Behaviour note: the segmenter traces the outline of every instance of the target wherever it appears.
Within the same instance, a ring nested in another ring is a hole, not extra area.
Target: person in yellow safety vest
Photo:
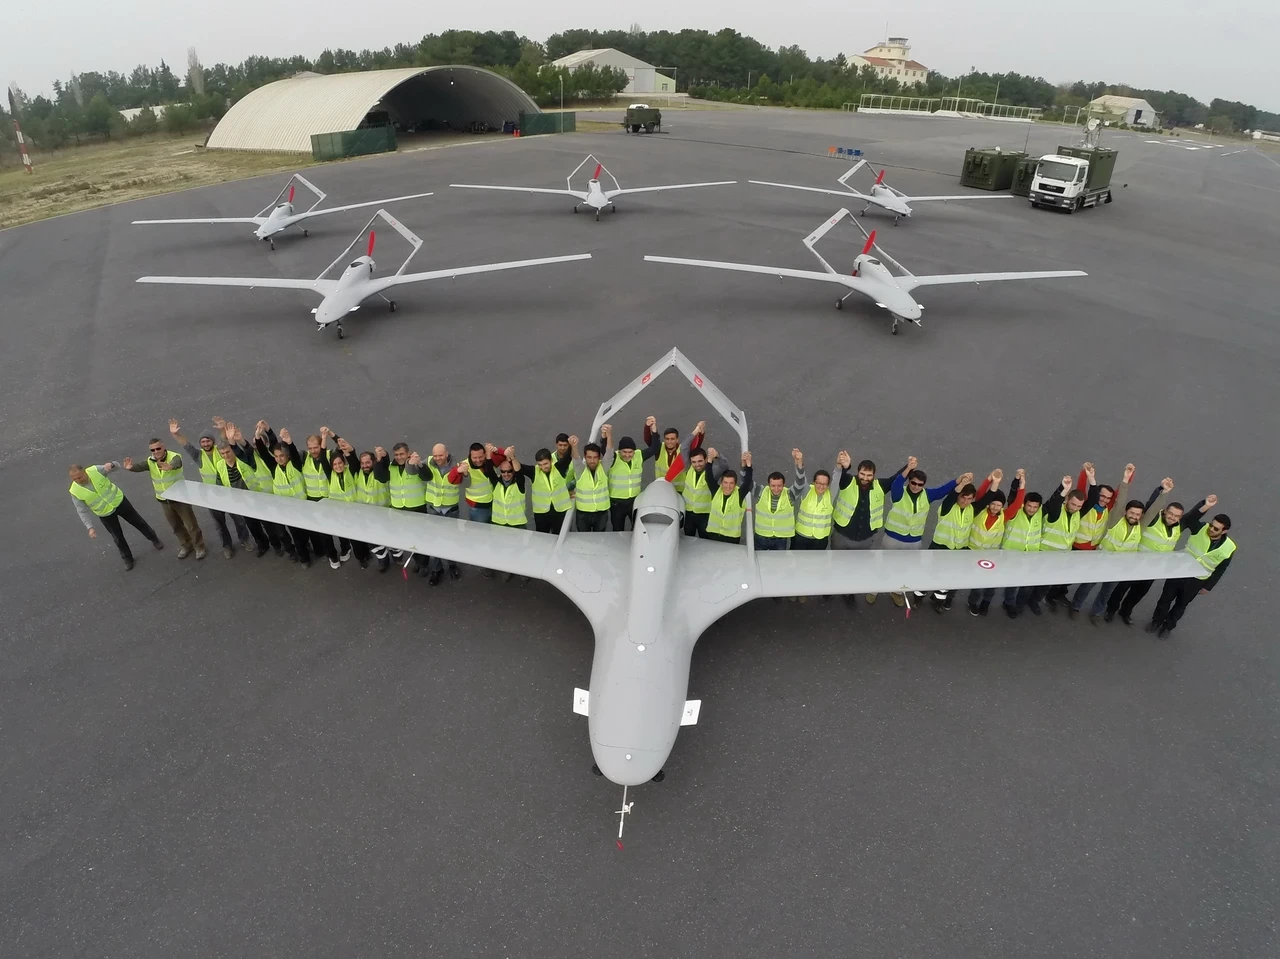
[[[573,445],[574,465],[577,476],[576,487],[574,495],[575,523],[578,532],[606,532],[609,512],[609,480],[607,472],[601,464],[601,459],[608,449],[603,450],[595,443],[588,443],[579,459],[577,446]]]
[[[390,508],[390,478],[389,467],[390,459],[386,450],[379,445],[372,452],[366,451],[359,454],[357,469],[351,470],[355,484],[355,502],[363,504]],[[356,557],[362,568],[367,568],[369,556],[378,559],[378,572],[385,573],[389,567],[389,551],[385,546],[362,543],[352,543]]]
[[[929,548],[936,549],[965,550],[968,546],[974,511],[974,502],[979,494],[971,482],[967,482],[943,498],[940,506],[937,520]],[[933,607],[939,615],[951,608],[953,597],[950,589],[935,589],[933,595]],[[981,493],[984,495],[996,474],[1004,475],[997,469],[984,482]]]
[[[520,464],[514,446],[508,446],[504,451],[505,459],[498,467],[499,482],[493,488],[493,525],[522,530],[527,528],[528,520],[526,508],[527,489],[526,482],[535,479],[534,467]],[[513,573],[505,572],[502,577],[503,582],[510,582],[513,577]],[[522,577],[526,583],[529,577]]]
[[[1177,502],[1165,503],[1173,487],[1172,479],[1166,478],[1153,492],[1149,499],[1142,521],[1142,534],[1139,546],[1140,552],[1173,552],[1182,534],[1183,505]],[[1149,591],[1154,581],[1150,579],[1120,583],[1115,586],[1107,602],[1104,622],[1110,623],[1118,613],[1126,626],[1131,626],[1133,610]]]
[[[572,458],[567,464],[555,457],[549,449],[543,448],[535,453],[535,467],[531,482],[531,496],[535,527],[538,532],[558,535],[562,527],[564,517],[572,503],[566,474],[572,463]]]
[[[693,449],[700,448],[705,440],[705,421],[699,421],[689,436],[681,443],[679,432],[675,427],[669,427],[664,430],[654,456],[655,467],[654,474],[655,479],[664,477],[677,456],[687,465],[690,461],[690,454]],[[652,446],[656,439],[654,428],[656,421],[654,417],[649,417],[644,428],[643,441],[646,447]],[[684,493],[684,470],[671,483],[678,493]]]
[[[222,460],[216,448],[219,437],[218,433],[208,430],[203,431],[198,438],[199,448],[191,444],[182,433],[177,419],[169,418],[169,431],[200,471],[201,482],[215,485],[218,465]],[[217,529],[224,554],[232,548],[233,541],[227,526],[226,515],[223,511],[207,509]],[[233,516],[236,533],[241,545],[247,548],[249,541],[249,532],[242,518]]]
[[[487,524],[492,522],[494,488],[499,480],[497,469],[505,459],[505,451],[493,444],[476,442],[471,444],[467,460],[455,466],[449,473],[449,482],[462,482],[461,477],[466,479],[465,497],[468,507],[468,521]],[[493,578],[494,572],[489,569],[482,569],[483,578]]]
[[[1145,506],[1141,500],[1128,500],[1125,505],[1124,511],[1103,534],[1097,549],[1106,552],[1138,552],[1142,535],[1141,523]],[[1099,592],[1090,611],[1090,620],[1093,625],[1100,625],[1107,600],[1117,584],[1113,583],[1080,583],[1072,598],[1072,605],[1068,612],[1069,618],[1076,618],[1094,586],[1099,584]]]
[[[742,482],[739,487],[736,471],[727,468],[720,476],[719,490],[713,494],[704,538],[727,543],[740,544],[744,518],[751,505],[750,495],[753,488],[752,459],[750,451],[742,451]]]
[[[252,469],[242,463],[231,443],[225,439],[216,447],[222,460],[217,471],[217,481],[219,485],[251,492],[246,475],[254,476]],[[260,558],[270,550],[269,538],[263,524],[253,517],[240,517],[248,529],[256,545],[255,557]],[[229,424],[225,434],[229,437],[235,433],[234,424]],[[234,554],[229,550],[224,548],[224,557],[229,559]]]
[[[1206,594],[1214,589],[1230,564],[1237,545],[1227,534],[1232,525],[1229,515],[1221,513],[1214,515],[1207,525],[1204,518],[1208,511],[1217,505],[1218,497],[1212,494],[1189,513],[1183,525],[1191,534],[1186,545],[1186,552],[1194,557],[1203,568],[1203,572],[1195,577],[1167,580],[1146,630],[1157,633],[1159,639],[1165,639],[1176,627],[1189,605],[1197,596]]]
[[[69,492],[78,515],[88,531],[89,538],[96,539],[95,520],[101,522],[113,539],[127,570],[134,569],[134,557],[124,536],[120,521],[126,521],[145,536],[157,550],[163,549],[163,544],[148,523],[137,512],[120,488],[105,475],[120,466],[114,460],[85,468],[75,463],[68,468],[71,482]]]
[[[391,509],[426,512],[427,487],[425,481],[425,472],[421,467],[421,460],[416,452],[411,452],[406,442],[399,442],[392,446],[392,461],[389,465],[389,499]],[[425,565],[423,558],[415,555],[413,559],[415,569],[420,572]],[[391,557],[398,559],[404,554],[400,549],[390,552]]]
[[[379,482],[372,476],[373,458],[370,453],[370,476],[365,478],[360,463],[361,457],[350,442],[332,432],[326,427],[322,427],[322,434],[326,434],[338,449],[329,453],[331,470],[329,481],[329,498],[336,497],[344,501],[384,506],[389,505],[389,484],[386,480]],[[348,562],[353,554],[362,568],[367,568],[369,556],[382,549],[363,542],[339,539],[340,562]],[[343,459],[344,480],[335,482],[332,469],[337,458]],[[384,449],[382,455],[385,461],[386,454]]]
[[[713,447],[705,450],[696,447],[690,451],[690,465],[683,475],[684,533],[688,536],[702,536],[706,531],[712,496],[718,485],[715,479],[713,465],[719,454]]]
[[[1021,508],[1014,512],[1006,511],[1004,535],[1000,549],[1013,552],[1040,552],[1044,529],[1043,496],[1037,492],[1026,492],[1022,500]],[[1022,586],[1010,586],[1004,588],[1002,604],[1009,618],[1017,618],[1023,605],[1027,604],[1034,587]],[[1015,479],[1025,491],[1026,483],[1025,473],[1021,480]]]
[[[1093,463],[1085,462],[1078,481],[1078,488],[1087,489],[1086,501],[1083,509],[1073,548],[1079,550],[1091,550],[1097,548],[1105,531],[1110,523],[1112,510],[1115,505],[1127,501],[1129,487],[1136,470],[1134,463],[1127,464],[1122,475],[1122,481],[1115,489],[1105,484],[1099,486],[1096,482],[1096,473]]]
[[[566,481],[570,492],[573,491],[576,478],[576,473],[574,465],[573,437],[566,433],[557,433],[552,461]]]
[[[247,489],[269,495],[273,494],[273,479],[270,467],[255,451],[252,445],[247,442],[239,428],[232,423],[225,423],[224,430],[227,442],[237,459],[237,469]],[[253,533],[254,521],[265,535],[269,546],[279,558],[294,549],[290,535],[285,528],[274,523],[246,519],[246,523]],[[271,443],[278,442],[266,421],[260,420],[255,429],[255,441],[259,435],[267,435]]]
[[[265,435],[259,433],[255,438],[255,451],[258,457],[266,462],[272,474],[272,494],[306,500],[306,490],[301,471],[303,464],[301,455],[292,443],[288,429],[280,429],[277,443],[268,450]],[[308,568],[311,563],[311,532],[294,527],[282,526],[293,543],[293,550],[289,555]]]
[[[123,469],[132,472],[149,472],[155,498],[161,507],[164,516],[179,543],[177,558],[182,560],[193,551],[199,552],[202,558],[206,551],[204,539],[192,506],[188,504],[171,501],[161,498],[163,492],[176,482],[183,479],[183,462],[180,454],[167,449],[163,440],[153,437],[149,442],[149,455],[144,462],[138,463],[127,456],[123,461]]]
[[[842,450],[837,457],[835,477],[837,490],[831,548],[839,550],[864,550],[877,548],[877,535],[883,526],[886,504],[885,497],[893,485],[894,477],[879,479],[875,462],[868,459],[860,461],[855,472],[851,472],[851,458],[848,451]],[[847,593],[844,598],[848,605],[856,608],[856,595]],[[877,597],[876,593],[867,593],[864,597],[868,603],[874,603]],[[905,476],[909,469],[905,465],[899,474]]]
[[[1084,490],[1073,489],[1071,475],[1065,475],[1061,483],[1041,509],[1042,523],[1040,551],[1068,551],[1072,549],[1086,497]],[[1042,615],[1041,601],[1046,602],[1052,611],[1057,612],[1060,596],[1065,597],[1067,586],[1044,586],[1026,587],[1019,591],[1017,605],[1019,612],[1024,605],[1036,616]]]
[[[927,488],[927,474],[918,468],[918,458],[909,456],[905,473],[895,474],[889,494],[889,508],[885,516],[881,548],[887,550],[915,550],[923,548],[923,538],[932,503],[952,495],[957,488],[972,482],[972,473],[965,473],[937,487]],[[890,593],[893,603],[900,607],[906,604],[905,593]],[[923,602],[925,595],[922,591],[913,591],[918,605]]]
[[[796,530],[795,504],[799,501],[807,483],[803,467],[803,457],[798,449],[793,449],[792,453],[795,475],[795,479],[789,490],[783,473],[776,471],[769,474],[765,484],[757,487],[757,497],[754,510],[754,545],[757,550],[774,551],[790,549]]]
[[[1025,474],[1020,468],[1011,487],[1016,494],[1012,503],[1008,503],[1005,494],[998,488],[1003,475],[1001,470],[994,471],[983,486],[987,491],[979,496],[970,528],[968,550],[996,550],[1001,547],[1007,517],[1021,509],[1024,492],[1022,484]],[[970,614],[974,616],[984,616],[988,614],[991,600],[994,595],[994,588],[976,588],[969,591],[967,603]]]
[[[645,459],[655,457],[659,444],[657,438],[644,450],[638,450],[634,438],[624,435],[617,445],[613,459],[608,468],[610,499],[610,518],[613,530],[620,532],[624,531],[629,518],[634,529],[634,501],[641,491]],[[612,425],[606,424],[601,427],[601,433],[607,446],[613,446]],[[651,415],[645,425],[647,430],[657,422]]]
[[[797,480],[793,488],[798,504],[796,530],[792,543],[792,550],[819,551],[827,549],[833,521],[834,503],[830,488],[831,476],[826,470],[820,469],[815,472],[811,485],[803,481],[804,476],[803,453],[798,449],[793,449],[792,454]]]
[[[431,514],[458,519],[462,484],[466,478],[464,474],[454,474],[452,457],[445,444],[438,443],[433,446],[431,455],[418,467],[426,488],[425,511]],[[433,587],[438,586],[444,575],[444,562],[440,557],[424,557],[420,572],[428,577],[428,584]],[[460,567],[453,562],[448,562],[449,575],[455,580],[461,577]]]

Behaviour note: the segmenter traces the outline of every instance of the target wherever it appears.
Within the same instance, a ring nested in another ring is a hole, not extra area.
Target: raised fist
[[[572,449],[576,449],[579,445],[580,441],[578,436],[576,434],[570,435],[570,436],[568,441]]]
[[[1136,471],[1135,465],[1131,463],[1126,465],[1123,476],[1123,480],[1127,482],[1131,481],[1133,476]]]
[[[843,450],[838,453],[837,460],[837,464],[844,469],[848,469],[851,464],[851,459],[850,455],[847,451]]]
[[[998,484],[1003,481],[1004,475],[1001,469],[997,468],[991,472],[989,477],[993,484]]]
[[[1167,493],[1172,491],[1174,487],[1174,482],[1169,476],[1161,480],[1161,487],[1164,492]]]
[[[1205,509],[1211,509],[1217,506],[1218,498],[1216,494],[1209,494],[1205,500]]]
[[[282,443],[288,444],[292,443],[290,432],[286,427],[279,430],[278,436]]]
[[[651,430],[656,429],[656,418],[651,415],[646,418],[645,422],[645,426]]]
[[[696,434],[701,435],[705,433],[706,424],[705,421],[699,421],[696,425],[693,432]]]
[[[1025,484],[1026,476],[1026,472],[1024,468],[1020,468],[1015,471],[1015,476],[1020,482]]]
[[[796,466],[803,466],[803,456],[802,451],[797,448],[793,448],[791,455]]]
[[[717,450],[714,448],[708,448],[706,452],[707,458],[709,461],[713,461],[718,458],[719,455]]]
[[[972,483],[974,476],[972,472],[966,472],[957,477],[957,487],[962,487],[971,483]]]
[[[752,463],[752,459],[750,451],[743,451],[741,455],[741,462],[743,467],[749,467]]]
[[[1063,475],[1061,483],[1061,487],[1064,494],[1070,490],[1072,479],[1069,475]]]
[[[469,460],[464,460],[458,464],[456,468],[460,474],[465,475],[469,474],[470,468]]]
[[[484,443],[485,452],[487,457],[492,457],[492,454],[497,451],[497,447],[491,443]]]
[[[416,452],[412,452],[408,460],[408,465],[420,465],[421,461],[419,454],[415,451]]]
[[[915,470],[918,466],[918,459],[914,456],[909,456],[907,462],[907,468],[908,472]]]

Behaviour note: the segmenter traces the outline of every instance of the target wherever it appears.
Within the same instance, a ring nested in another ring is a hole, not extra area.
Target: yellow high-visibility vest
[[[111,514],[120,506],[124,497],[123,491],[101,472],[99,466],[90,466],[85,471],[90,481],[90,485],[86,486],[73,481],[70,486],[71,494],[87,504],[95,516],[103,517]]]
[[[794,507],[788,490],[784,487],[778,498],[776,508],[773,504],[773,495],[767,487],[761,491],[757,501],[755,511],[754,534],[759,537],[789,539],[794,536],[796,529],[796,521]]]

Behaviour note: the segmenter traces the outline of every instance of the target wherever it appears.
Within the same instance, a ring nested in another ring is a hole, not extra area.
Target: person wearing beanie
[[[619,532],[624,531],[629,517],[634,528],[634,503],[641,490],[644,460],[655,456],[660,441],[655,435],[650,445],[642,451],[638,450],[635,440],[630,436],[623,436],[616,446],[613,458],[608,468],[610,503],[609,511],[612,528]],[[612,444],[612,426],[606,423],[601,429],[601,434],[607,444]],[[657,423],[651,415],[646,422],[646,428],[651,430]]]
[[[201,481],[207,484],[216,485],[218,481],[218,469],[223,460],[216,447],[220,438],[214,430],[204,430],[198,437],[199,447],[193,446],[182,432],[178,420],[172,417],[169,421],[169,431],[194,463],[198,465]],[[226,515],[223,511],[208,509],[209,513],[219,534],[224,555],[235,548],[226,523]],[[233,514],[232,519],[241,545],[249,549],[250,537],[248,529],[242,518]],[[197,548],[196,559],[203,559],[206,554],[205,549]]]
[[[997,468],[983,485],[988,491],[979,497],[975,505],[975,513],[970,529],[967,549],[973,550],[996,550],[1000,548],[1003,540],[1007,512],[1016,513],[1021,509],[1025,490],[1023,486],[1026,471],[1018,470],[1012,486],[1015,492],[1014,501],[1006,506],[1007,500],[1005,495],[999,488],[1004,474]],[[995,588],[976,588],[969,591],[967,606],[972,616],[987,615]]]

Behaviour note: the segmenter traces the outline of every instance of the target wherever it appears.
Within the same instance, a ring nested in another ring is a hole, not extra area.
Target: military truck
[[[1112,202],[1111,177],[1116,163],[1117,151],[1095,147],[1075,147],[1059,146],[1056,154],[1040,157],[1030,186],[1029,199],[1032,207],[1054,207],[1071,213],[1076,210]]]
[[[629,105],[622,123],[625,132],[638,134],[642,131],[652,134],[656,129],[661,131],[661,111],[644,103],[634,103]]]

